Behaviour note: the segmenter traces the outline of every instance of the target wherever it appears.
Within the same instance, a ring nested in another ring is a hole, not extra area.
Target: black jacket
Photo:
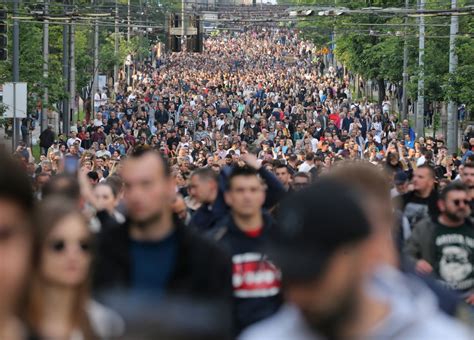
[[[53,144],[55,137],[55,133],[51,130],[48,128],[41,133],[39,137],[40,143],[40,147],[47,148],[48,148]]]
[[[281,276],[280,270],[269,261],[264,253],[263,248],[274,222],[270,215],[264,213],[264,226],[259,236],[253,237],[247,235],[237,227],[231,215],[227,214],[217,225],[216,229],[211,231],[210,236],[232,257],[234,300],[234,327],[237,334],[250,325],[274,314],[282,304],[282,297],[280,288]]]
[[[176,222],[176,230],[178,241],[178,254],[174,271],[167,285],[166,294],[172,296],[180,296],[186,298],[207,299],[211,298],[216,301],[230,302],[232,294],[230,258],[226,255],[215,245],[198,235],[192,230]],[[126,222],[123,226],[109,229],[99,235],[97,247],[96,261],[94,266],[93,285],[94,291],[99,294],[114,290],[127,291],[131,286],[131,239],[129,235],[130,225]]]

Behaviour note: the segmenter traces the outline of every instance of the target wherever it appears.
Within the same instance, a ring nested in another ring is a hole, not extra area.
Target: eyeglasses
[[[470,200],[464,200],[456,199],[454,200],[453,201],[454,205],[456,206],[460,206],[461,202],[463,202],[463,204],[467,206],[468,205],[470,205]]]
[[[48,246],[50,250],[51,250],[56,253],[62,253],[66,250],[68,243],[64,240],[55,240],[50,242]],[[92,248],[92,245],[90,241],[77,241],[78,245],[80,249],[83,253],[90,253]]]

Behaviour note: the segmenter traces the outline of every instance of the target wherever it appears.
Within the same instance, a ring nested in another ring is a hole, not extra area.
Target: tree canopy
[[[304,18],[297,25],[304,37],[322,46],[335,46],[334,52],[338,60],[353,73],[362,76],[365,80],[388,81],[401,85],[403,70],[403,55],[404,37],[407,37],[409,52],[408,72],[410,77],[409,90],[410,97],[416,100],[419,70],[418,65],[418,23],[416,18],[409,18],[408,25],[404,25],[404,18],[400,17],[365,14],[334,16],[315,16]],[[426,33],[424,57],[425,101],[445,101],[451,99],[457,102],[466,104],[469,110],[474,110],[474,81],[472,77],[474,70],[474,45],[472,41],[474,30],[474,18],[470,16],[459,16],[459,34],[456,43],[456,49],[459,59],[459,64],[456,73],[451,77],[449,73],[449,16],[425,17]],[[352,9],[359,9],[369,7],[392,7],[405,8],[405,0],[373,0],[361,1],[341,0],[329,6],[346,7]],[[426,0],[426,9],[450,9],[450,1]],[[316,0],[294,0],[289,3],[301,5],[328,6]],[[458,1],[458,7],[467,6],[467,0]],[[409,8],[416,8],[416,1],[410,0]]]

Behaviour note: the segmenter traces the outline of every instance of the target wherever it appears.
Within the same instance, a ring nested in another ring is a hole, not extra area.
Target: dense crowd
[[[70,134],[57,136],[50,126],[40,136],[41,158],[35,161],[30,149],[21,143],[12,157],[0,153],[0,339],[94,339],[98,338],[203,339],[332,339],[349,338],[402,339],[435,338],[469,339],[473,337],[474,267],[474,131],[467,130],[459,154],[449,154],[443,137],[417,138],[408,121],[400,119],[386,99],[382,105],[352,98],[348,78],[340,67],[325,64],[315,45],[299,38],[297,31],[282,29],[265,29],[221,34],[205,39],[203,53],[170,53],[132,67],[130,86],[123,80],[110,94],[106,88],[94,95],[94,111],[77,123]]]

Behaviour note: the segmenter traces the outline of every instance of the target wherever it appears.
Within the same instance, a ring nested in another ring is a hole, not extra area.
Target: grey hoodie
[[[438,308],[436,299],[432,292],[417,278],[405,275],[390,267],[382,267],[376,274],[367,286],[368,292],[376,298],[387,303],[390,307],[390,313],[377,325],[370,330],[363,338],[368,339],[394,339],[407,340],[427,339],[434,340],[439,339],[474,340],[474,330],[468,329],[457,321],[442,313]],[[323,337],[313,334],[305,323],[297,308],[293,306],[286,305],[275,315],[250,327],[242,333],[239,340],[285,340],[289,339],[296,340],[323,339]]]

